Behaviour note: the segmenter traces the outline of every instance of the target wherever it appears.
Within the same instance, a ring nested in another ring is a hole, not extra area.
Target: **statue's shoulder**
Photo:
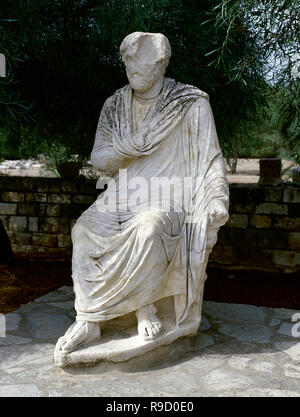
[[[104,103],[104,107],[109,108],[114,107],[118,99],[124,96],[130,89],[130,85],[128,84],[116,90],[112,95],[108,97]]]
[[[188,96],[192,96],[196,98],[209,100],[209,95],[205,92],[201,90],[197,87],[192,85],[176,81],[170,78],[166,78],[166,81],[170,89],[171,89],[178,94],[183,94]]]

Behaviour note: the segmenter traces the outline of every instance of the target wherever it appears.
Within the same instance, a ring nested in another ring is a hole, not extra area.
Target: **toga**
[[[130,85],[121,88],[105,102],[100,115],[91,160],[94,166],[111,177],[108,187],[88,209],[79,217],[72,230],[73,251],[72,264],[72,275],[76,297],[75,306],[78,320],[99,322],[112,319],[136,310],[165,297],[174,296],[175,315],[177,325],[190,321],[200,321],[202,297],[207,259],[216,239],[218,229],[224,222],[211,226],[206,215],[208,205],[215,199],[220,199],[228,209],[228,190],[223,159],[218,140],[208,95],[195,87],[176,82],[166,77],[163,88],[158,98],[148,100],[136,98]],[[111,203],[108,210],[103,210],[107,201]],[[121,172],[126,174],[127,183],[122,176]]]

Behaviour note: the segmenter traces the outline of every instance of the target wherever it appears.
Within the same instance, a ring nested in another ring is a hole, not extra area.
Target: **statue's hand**
[[[221,200],[215,199],[209,203],[209,205],[207,211],[209,225],[215,228],[219,228],[227,222],[229,216],[226,208],[224,204]]]
[[[207,242],[207,248],[212,248],[216,244],[217,240],[218,229],[225,224],[229,216],[226,208],[223,202],[216,199],[211,201],[208,207],[207,211],[208,219]]]
[[[145,146],[146,136],[147,134],[149,129],[148,127],[144,127],[144,128],[133,134],[132,140],[136,147],[136,148],[140,149]]]

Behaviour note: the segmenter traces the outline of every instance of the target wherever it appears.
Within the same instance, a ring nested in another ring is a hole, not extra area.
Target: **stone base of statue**
[[[159,347],[165,345],[169,345],[177,339],[184,336],[195,336],[199,327],[199,322],[186,323],[180,326],[175,326],[174,314],[173,297],[168,298],[155,303],[158,309],[158,317],[162,324],[162,329],[159,335],[153,339],[145,340],[137,334],[137,322],[134,314],[130,314],[108,322],[101,326],[102,332],[101,339],[97,340],[89,345],[80,347],[76,350],[69,353],[55,352],[54,356],[56,365],[60,367],[65,367],[71,365],[92,365],[102,361],[121,362],[137,357],[154,350]]]

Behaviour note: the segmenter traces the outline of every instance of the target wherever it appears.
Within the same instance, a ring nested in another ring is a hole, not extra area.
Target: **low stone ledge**
[[[284,184],[274,187],[255,184],[230,184],[230,218],[227,224],[220,229],[217,243],[210,258],[210,264],[220,267],[249,268],[276,271],[294,272],[300,270],[300,187]],[[72,250],[71,231],[76,220],[95,200],[102,190],[96,189],[97,180],[80,178],[71,181],[59,178],[12,177],[0,176],[0,218],[9,236],[14,253],[18,257],[34,260],[61,261],[70,260]]]

